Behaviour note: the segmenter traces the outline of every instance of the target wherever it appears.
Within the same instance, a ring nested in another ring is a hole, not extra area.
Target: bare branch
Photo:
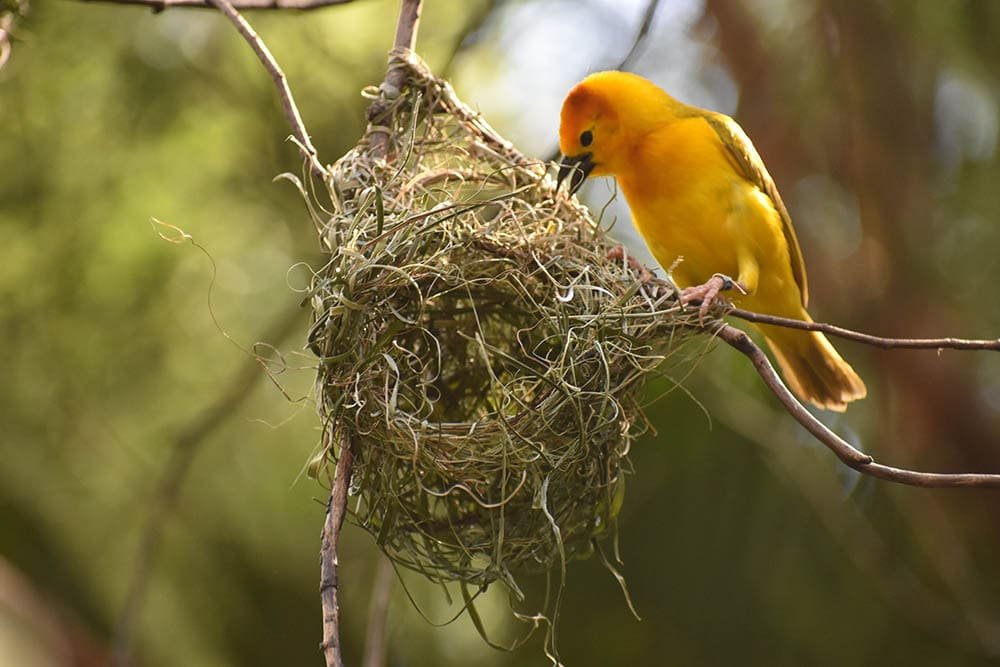
[[[856,341],[884,349],[941,349],[946,348],[964,350],[1000,350],[1000,339],[962,339],[950,337],[933,339],[905,339],[880,337],[824,323],[804,321],[757,313],[737,308],[727,309],[727,314],[750,322],[774,325],[789,328],[821,332],[844,339]]]
[[[928,573],[898,560],[898,555],[865,512],[845,512],[844,481],[812,465],[814,451],[789,445],[794,441],[787,429],[787,415],[781,406],[733,386],[717,375],[703,377],[723,399],[713,402],[712,418],[767,451],[762,460],[774,473],[792,484],[841,547],[843,552],[867,578],[874,591],[912,623],[930,635],[971,650],[974,645],[989,657],[1000,657],[992,637],[1000,637],[1000,622],[985,604],[979,603],[979,589],[972,591],[956,582],[956,564],[949,559],[946,566],[933,550],[933,545],[924,540],[924,547],[936,568],[935,576],[949,588],[947,595],[931,584]],[[940,494],[889,494],[893,503],[906,503],[899,508],[901,516],[910,523],[914,536],[934,534],[945,543],[950,554],[956,549],[966,555],[959,535],[943,536],[942,531],[952,531],[956,528],[932,505],[945,497]],[[916,512],[908,504],[914,501],[922,503]]]
[[[321,178],[325,176],[326,172],[318,158],[317,150],[313,145],[303,122],[284,73],[263,41],[249,24],[239,13],[229,0],[206,0],[227,16],[251,47],[274,81],[285,114],[303,157],[309,162],[312,172]]]
[[[640,24],[639,28],[633,40],[631,47],[624,57],[611,69],[622,70],[627,70],[631,65],[633,60],[640,52],[640,48],[644,43],[648,35],[660,3],[660,0],[648,0]]]
[[[415,50],[416,41],[422,7],[422,0],[402,0],[400,14],[398,19],[397,26],[393,48],[398,49]]]
[[[816,331],[847,340],[851,340],[884,349],[944,349],[1000,351],[1000,339],[966,339],[951,337],[921,339],[881,337],[822,322],[811,322],[756,312],[734,307],[730,304],[726,306],[725,314],[750,322],[809,331]],[[674,289],[671,283],[653,275],[633,258],[629,258],[632,270],[643,283],[658,289],[670,291]],[[700,300],[691,300],[690,305],[701,305]]]
[[[458,33],[458,40],[454,45],[445,61],[440,65],[436,69],[442,79],[448,80],[452,78],[454,64],[458,57],[470,46],[470,38],[479,34],[504,0],[488,0],[479,5],[478,9],[471,15],[467,23]]]
[[[353,457],[352,444],[347,437],[343,435],[331,491],[327,514],[322,537],[321,556],[321,575],[320,590],[323,615],[323,641],[321,645],[324,655],[327,667],[343,667],[343,658],[339,632],[339,585],[338,570],[339,566],[338,549],[340,532],[347,510],[348,490],[353,470]]]
[[[321,581],[320,590],[323,615],[323,641],[321,645],[327,667],[343,667],[343,658],[339,630],[339,610],[338,547],[340,532],[347,509],[348,490],[352,476],[355,444],[349,436],[341,434],[341,444],[330,497],[330,503],[324,528],[321,551]],[[390,64],[382,85],[382,96],[371,105],[368,112],[369,123],[380,124],[389,108],[388,99],[399,94],[406,82],[407,70],[404,63],[395,62],[396,54],[413,52],[416,41],[422,4],[422,0],[402,0],[393,48],[390,54]],[[388,135],[378,132],[373,138],[372,150],[375,155],[385,155],[388,151]],[[218,3],[226,0],[210,0]]]
[[[380,88],[381,96],[372,103],[368,110],[367,115],[370,124],[376,126],[383,125],[390,110],[392,101],[400,95],[406,82],[407,69],[402,62],[396,62],[398,57],[414,50],[419,26],[419,20],[422,7],[422,0],[401,0],[401,4],[393,48],[390,54],[390,64]],[[373,155],[384,157],[388,155],[390,142],[385,130],[372,135],[371,147]]]
[[[617,63],[605,68],[613,70],[627,70],[631,65],[633,60],[638,54],[648,35],[661,0],[648,0],[641,19],[639,27],[627,52]],[[544,159],[545,162],[554,162],[560,159],[561,151],[557,145]]]
[[[330,6],[348,4],[354,0],[234,0],[231,4],[236,10],[288,10],[305,11]],[[92,3],[96,2],[113,4],[130,5],[149,7],[154,12],[158,13],[168,9],[194,8],[199,9],[212,9],[215,3],[210,0],[82,0],[83,2]]]
[[[784,405],[787,411],[815,437],[837,455],[845,464],[863,474],[903,484],[925,487],[979,487],[1000,488],[1000,474],[962,473],[926,473],[886,466],[875,462],[872,457],[856,449],[832,431],[806,410],[784,385],[765,354],[746,333],[727,324],[719,323],[711,330],[725,342],[747,356],[766,385]]]

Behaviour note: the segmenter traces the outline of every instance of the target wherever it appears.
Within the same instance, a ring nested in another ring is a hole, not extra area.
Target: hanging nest
[[[681,312],[671,286],[640,283],[625,261],[607,256],[613,245],[584,207],[556,191],[542,164],[518,153],[410,54],[392,64],[405,69],[408,83],[399,91],[381,91],[383,125],[371,126],[366,137],[331,168],[332,213],[321,222],[320,238],[329,259],[311,284],[315,320],[309,342],[319,358],[318,395],[329,443],[350,442],[356,459],[350,493],[357,499],[352,519],[372,534],[389,558],[436,581],[461,581],[482,586],[500,578],[516,590],[513,573],[546,570],[592,553],[595,542],[613,534],[630,444],[646,426],[640,404],[644,382],[669,357],[676,362],[689,355],[674,354],[694,330],[691,311]]]

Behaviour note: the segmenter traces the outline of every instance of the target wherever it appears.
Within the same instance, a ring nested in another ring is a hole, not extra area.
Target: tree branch
[[[393,48],[398,49],[415,50],[417,34],[419,26],[419,21],[422,8],[422,0],[402,0],[397,26]]]
[[[620,70],[625,70],[630,67],[634,58],[639,54],[641,45],[643,45],[651,27],[661,0],[648,0],[641,21],[630,48],[626,55],[611,69]]]
[[[353,2],[353,0],[234,0],[231,4],[236,10],[291,10],[304,11]],[[183,8],[210,9],[217,5],[210,0],[81,0],[86,3],[92,3],[96,2],[113,4],[130,5],[149,7],[155,13],[174,8],[178,9]]]
[[[634,58],[638,55],[648,35],[660,4],[660,0],[648,0],[630,48],[620,60],[604,69],[628,71]],[[544,162],[554,162],[560,159],[561,151],[557,146],[544,157]]]
[[[417,35],[422,4],[422,0],[401,0],[401,4],[393,48],[390,53],[388,70],[380,87],[381,95],[369,107],[367,115],[370,125],[375,126],[384,125],[392,106],[392,102],[401,94],[406,83],[407,69],[402,63],[394,62],[397,56],[415,49]],[[390,143],[387,129],[371,134],[371,149],[374,156],[381,157],[388,157]]]
[[[327,667],[343,667],[343,657],[339,631],[339,609],[338,548],[340,531],[347,511],[347,499],[353,468],[355,442],[347,435],[341,435],[341,445],[330,496],[330,503],[324,528],[321,551],[321,581],[320,590],[323,615],[323,641],[321,645]],[[401,4],[393,48],[390,54],[390,64],[381,87],[382,94],[367,111],[370,124],[381,124],[390,108],[391,100],[400,94],[406,82],[407,70],[404,63],[394,63],[396,53],[414,51],[423,0],[401,0]],[[388,152],[389,138],[387,132],[373,134],[372,154],[385,156]],[[210,0],[219,3],[227,0]]]
[[[344,667],[339,631],[339,586],[338,569],[339,565],[338,550],[340,532],[347,510],[348,491],[353,470],[353,458],[352,443],[347,436],[342,436],[340,449],[329,501],[326,519],[322,536],[321,557],[321,575],[320,590],[323,615],[323,641],[321,645],[324,655],[327,667]]]
[[[923,487],[979,487],[1000,488],[1000,474],[970,473],[927,473],[891,467],[876,463],[872,457],[856,449],[832,431],[806,410],[785,386],[764,353],[745,332],[724,323],[719,323],[709,330],[718,335],[722,340],[748,357],[766,385],[784,405],[787,411],[815,437],[838,456],[845,464],[863,474],[898,483]]]
[[[985,605],[977,605],[954,581],[954,563],[944,564],[931,556],[937,578],[948,587],[947,595],[933,585],[927,573],[897,559],[898,554],[865,512],[845,512],[844,481],[813,466],[813,451],[793,446],[794,438],[788,431],[787,415],[781,406],[727,384],[722,377],[709,375],[703,378],[723,400],[713,401],[712,418],[768,452],[763,461],[773,472],[794,486],[847,556],[867,579],[872,589],[911,623],[929,635],[971,651],[975,645],[988,657],[1000,657],[992,637],[1000,637],[1000,623]],[[951,524],[941,525],[920,512],[900,508],[903,519],[910,521],[914,536],[955,528]],[[915,500],[935,502],[944,498],[941,494],[889,494],[893,502]],[[951,548],[964,549],[956,534],[944,538]]]
[[[470,46],[470,39],[480,34],[484,29],[490,18],[494,16],[496,9],[505,0],[487,0],[481,4],[458,34],[458,40],[444,62],[436,68],[441,79],[448,80],[452,78],[454,64],[459,55]]]
[[[206,0],[227,16],[251,47],[273,80],[281,102],[283,110],[291,128],[297,144],[304,158],[309,162],[312,172],[321,178],[325,178],[326,172],[318,158],[317,150],[313,145],[301,117],[285,75],[266,45],[250,25],[239,13],[229,0]]]
[[[751,322],[804,330],[821,332],[844,339],[856,341],[884,349],[940,349],[944,348],[964,350],[1000,350],[1000,339],[962,339],[950,337],[933,339],[905,339],[880,337],[820,322],[810,322],[770,315],[762,314],[737,308],[730,308],[726,314]]]

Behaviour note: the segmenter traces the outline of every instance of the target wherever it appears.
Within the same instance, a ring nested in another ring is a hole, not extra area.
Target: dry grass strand
[[[328,262],[312,277],[311,298],[315,316],[309,342],[319,358],[319,408],[329,429],[349,431],[357,447],[351,494],[356,498],[352,519],[366,529],[394,562],[440,582],[458,581],[480,587],[500,579],[516,592],[515,572],[561,570],[564,579],[566,560],[592,555],[595,541],[613,536],[632,439],[646,427],[640,409],[641,389],[651,374],[687,357],[674,354],[692,334],[694,314],[680,310],[673,290],[640,285],[627,266],[606,256],[613,245],[580,204],[556,192],[542,164],[525,158],[455,97],[453,90],[408,52],[396,54],[392,66],[406,69],[407,86],[380,101],[380,125],[330,169],[331,216],[316,216]],[[370,149],[377,134],[378,158]],[[388,137],[388,158],[380,157]]]

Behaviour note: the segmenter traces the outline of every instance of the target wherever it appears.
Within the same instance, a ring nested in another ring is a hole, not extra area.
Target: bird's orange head
[[[564,156],[560,165],[559,184],[569,175],[571,194],[577,190],[588,176],[612,175],[619,172],[636,141],[669,119],[679,104],[654,84],[640,76],[626,72],[608,71],[591,74],[571,89],[562,106],[560,132],[560,149]]]

